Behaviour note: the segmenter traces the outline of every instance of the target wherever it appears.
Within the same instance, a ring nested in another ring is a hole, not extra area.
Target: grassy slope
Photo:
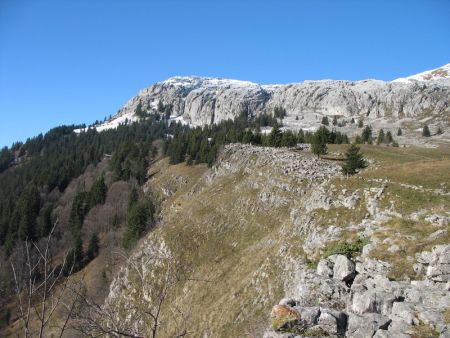
[[[161,226],[147,237],[151,240],[163,239],[181,262],[195,267],[194,277],[207,281],[185,283],[175,290],[169,302],[179,306],[188,316],[190,336],[227,337],[249,336],[250,331],[256,336],[267,326],[270,309],[283,295],[288,274],[286,262],[305,262],[305,254],[302,249],[304,238],[290,217],[293,210],[300,210],[309,197],[298,193],[299,189],[308,191],[308,186],[269,167],[249,167],[208,180],[211,170],[203,166],[169,165],[166,158],[150,167],[147,189],[161,201]],[[418,210],[427,210],[427,214],[450,211],[450,197],[438,194],[434,189],[450,190],[450,149],[392,148],[362,146],[363,153],[375,163],[359,175],[347,179],[343,177],[332,179],[326,190],[329,196],[335,199],[346,189],[346,195],[369,188],[385,186],[385,193],[380,201],[380,208],[389,208],[393,203],[396,212],[405,217]],[[404,220],[398,216],[388,221],[373,236],[381,241],[372,256],[395,263],[392,278],[401,278],[404,274],[412,275],[412,263],[404,258],[438,243],[450,243],[449,233],[435,240],[426,238],[438,229],[424,220],[423,214],[418,221]],[[318,208],[310,213],[312,227],[325,229],[332,224],[343,228],[342,238],[353,239],[358,235],[346,227],[360,223],[367,213],[364,196],[354,210],[335,206],[327,210]],[[92,292],[99,284],[98,271],[102,271],[109,262],[96,258],[83,272]],[[170,315],[165,307],[163,315],[163,331],[160,337],[169,337],[172,329]],[[346,146],[330,146],[330,153],[344,152]],[[393,243],[399,245],[401,252],[391,253],[386,249]],[[274,200],[269,202],[260,198],[261,192],[266,192]],[[325,242],[323,246],[311,259],[318,258],[327,247]],[[283,189],[283,185],[298,188],[291,191]],[[388,237],[394,242],[381,243]],[[415,240],[407,239],[408,235],[416,236]]]
[[[217,337],[235,337],[243,335],[266,322],[271,307],[283,294],[282,258],[303,260],[304,254],[301,249],[302,239],[295,231],[289,216],[292,209],[298,208],[302,198],[294,193],[284,192],[267,182],[269,177],[295,186],[299,184],[287,176],[274,172],[269,168],[260,168],[263,175],[247,174],[244,170],[217,178],[207,186],[198,174],[206,168],[187,167],[183,164],[171,167],[164,161],[159,164],[160,168],[150,184],[155,191],[178,175],[191,175],[192,180],[176,193],[165,201],[163,209],[163,226],[160,233],[173,251],[183,260],[196,267],[196,275],[214,282],[206,283],[192,283],[173,300],[190,310],[190,328],[196,337],[205,333]],[[450,149],[390,148],[363,146],[363,153],[376,163],[359,175],[351,178],[335,178],[330,183],[330,192],[338,194],[343,188],[351,191],[380,186],[379,180],[389,179],[384,197],[380,201],[381,208],[394,202],[395,210],[404,216],[419,209],[424,209],[438,213],[450,209],[450,197],[437,194],[430,189],[449,189],[441,183],[450,182]],[[430,248],[433,244],[450,241],[447,235],[432,241],[425,238],[437,229],[425,221],[405,221],[395,218],[374,235],[381,240],[391,236],[401,248],[400,252],[391,255],[387,250],[387,244],[381,244],[372,256],[397,263],[392,276],[398,278],[406,274],[411,275],[412,263],[405,264],[404,256],[412,256],[419,251]],[[326,227],[330,224],[337,224],[343,228],[361,221],[366,213],[364,199],[354,211],[345,208],[317,209],[313,212],[315,226]],[[272,191],[272,196],[285,197],[285,203],[275,207],[266,205],[258,198],[260,192],[267,188]],[[345,146],[330,146],[330,152],[343,152]],[[403,185],[421,186],[430,190],[420,191]],[[356,237],[351,231],[344,231],[343,238]],[[417,240],[407,240],[405,235],[416,234]],[[193,194],[186,194],[194,184],[197,192]]]

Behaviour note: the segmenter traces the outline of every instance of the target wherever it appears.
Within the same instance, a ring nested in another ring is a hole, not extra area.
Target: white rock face
[[[120,122],[139,120],[135,113],[139,103],[143,112],[157,112],[158,102],[171,107],[170,119],[195,126],[210,124],[237,117],[241,112],[245,111],[252,115],[267,113],[272,114],[274,107],[281,106],[286,109],[290,128],[310,129],[319,124],[322,115],[350,117],[370,119],[388,119],[397,120],[405,118],[419,119],[439,116],[444,120],[450,113],[450,64],[441,68],[422,75],[417,75],[419,80],[410,78],[387,82],[376,80],[352,81],[331,80],[311,81],[281,85],[263,85],[245,81],[200,77],[174,77],[158,83],[140,91],[138,95],[127,102],[113,118],[96,127],[100,130],[117,127]]]

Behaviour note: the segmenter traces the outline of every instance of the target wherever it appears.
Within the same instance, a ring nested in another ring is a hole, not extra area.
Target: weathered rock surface
[[[391,281],[386,277],[390,270],[390,264],[362,256],[357,258],[357,264],[343,255],[334,255],[319,261],[316,272],[304,272],[296,295],[290,299],[283,300],[299,313],[304,323],[295,334],[286,337],[297,337],[309,336],[309,329],[320,329],[322,333],[314,336],[347,337],[351,338],[368,337],[403,337],[420,336],[422,332],[434,332],[444,337],[448,336],[450,326],[444,317],[450,308],[450,295],[448,282],[450,259],[450,245],[437,245],[429,252],[423,252],[417,255],[417,271],[423,274],[426,280],[410,281]],[[278,332],[268,332],[266,337],[285,337]],[[425,329],[430,331],[420,331]]]
[[[433,248],[431,252],[423,252],[417,255],[417,263],[414,267],[417,273],[421,273],[426,275],[426,277],[436,282],[446,282],[450,281],[450,245],[438,245]]]

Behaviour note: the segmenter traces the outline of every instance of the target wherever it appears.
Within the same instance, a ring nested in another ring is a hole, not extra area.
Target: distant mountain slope
[[[450,93],[449,64],[438,69],[422,73],[411,77],[390,82],[375,80],[354,81],[334,80],[309,81],[280,85],[264,85],[243,81],[203,77],[173,77],[141,90],[138,95],[132,98],[109,120],[96,126],[97,130],[115,128],[118,124],[137,120],[149,113],[156,113],[176,121],[195,126],[200,126],[234,118],[243,112],[253,115],[259,115],[265,113],[272,114],[275,107],[281,106],[286,109],[287,115],[283,125],[291,129],[304,129],[317,128],[323,115],[339,116],[345,119],[364,119],[368,123],[382,119],[388,127],[401,120],[408,119],[417,124],[407,126],[412,130],[420,128],[424,120],[436,125],[447,125],[450,120]]]
[[[404,78],[399,78],[391,82],[402,83],[409,83],[419,81],[437,81],[441,80],[450,81],[450,63],[441,67],[431,70],[426,71],[421,73]]]

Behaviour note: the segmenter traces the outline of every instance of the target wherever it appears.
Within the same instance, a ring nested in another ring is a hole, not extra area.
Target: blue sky
[[[241,79],[264,83],[300,82],[306,79],[359,79],[374,78],[388,80],[434,68],[450,62],[450,0],[379,0],[375,1],[353,0],[266,1],[236,0],[219,1],[181,0],[142,1],[134,0],[52,0],[0,0],[0,147],[42,132],[60,124],[89,123],[113,113],[141,88],[174,75],[199,75]]]

